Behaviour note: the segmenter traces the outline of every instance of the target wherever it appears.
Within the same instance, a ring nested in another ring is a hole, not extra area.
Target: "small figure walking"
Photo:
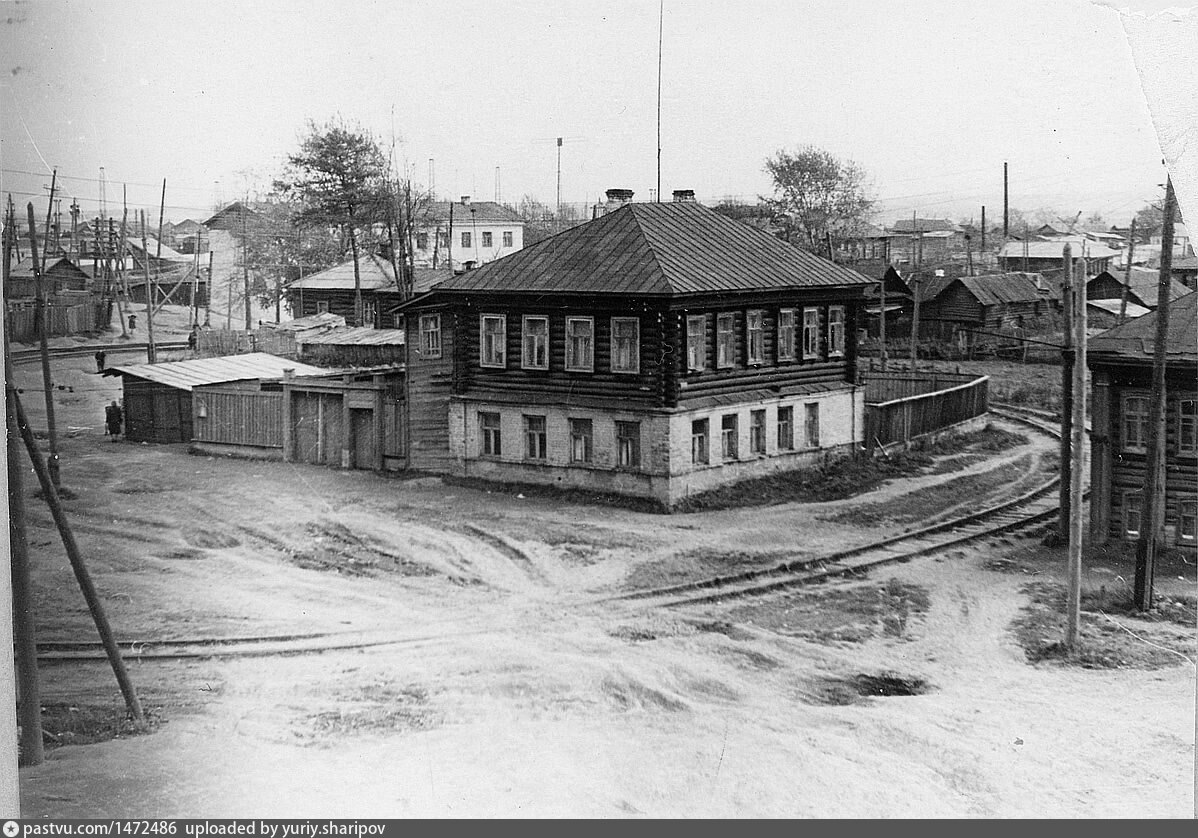
[[[194,325],[189,333],[187,341],[189,349],[193,352],[196,350],[198,339],[199,325]]]
[[[128,317],[128,327],[130,331],[135,331],[136,327],[136,315],[130,314]]]
[[[106,434],[112,436],[112,441],[116,441],[121,434],[123,419],[122,409],[114,399],[105,409]]]
[[[94,355],[97,367],[97,372],[102,372],[105,370],[106,354],[103,350],[99,350]]]

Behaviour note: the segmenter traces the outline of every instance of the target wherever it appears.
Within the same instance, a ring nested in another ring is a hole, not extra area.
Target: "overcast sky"
[[[310,119],[323,122],[337,115],[368,128],[427,186],[432,158],[439,196],[496,197],[514,203],[527,194],[553,205],[560,135],[563,201],[595,201],[609,187],[631,188],[645,201],[656,187],[658,0],[389,2],[333,0],[168,2],[43,2],[1,3],[0,188],[22,206],[36,193],[42,208],[52,166],[88,218],[97,213],[103,166],[109,210],[119,212],[122,184],[128,184],[131,206],[157,208],[161,180],[167,178],[167,219],[206,218],[219,198],[227,202],[268,185]],[[1094,212],[1123,225],[1145,202],[1161,199],[1162,155],[1120,14],[1113,8],[1080,0],[910,0],[901,4],[861,0],[752,0],[741,2],[665,0],[661,115],[663,192],[689,187],[708,203],[728,196],[751,201],[771,188],[762,162],[775,151],[810,143],[857,162],[870,174],[883,222],[917,213],[929,217],[1001,217],[1003,161],[1010,163],[1010,205],[1023,211]],[[1185,4],[1130,0],[1117,5],[1150,12]]]

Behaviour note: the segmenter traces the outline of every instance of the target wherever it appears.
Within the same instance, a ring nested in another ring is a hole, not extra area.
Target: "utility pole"
[[[152,293],[148,294],[147,301],[147,314],[149,339],[153,344],[153,319],[154,309],[157,304],[158,282],[160,274],[162,241],[165,203],[165,195],[167,182],[164,177],[161,196],[159,223],[157,233],[156,258],[154,270],[154,279]],[[148,262],[148,253],[145,254]]]
[[[1003,168],[1003,235],[1004,243],[1009,240],[1009,214],[1008,191],[1008,164],[1004,161]]]
[[[986,208],[983,204],[981,208],[981,238],[979,256],[983,261],[986,248]]]
[[[1129,233],[1129,237],[1128,250],[1125,279],[1121,289],[1121,298],[1119,318],[1118,322],[1120,326],[1125,322],[1128,297],[1135,243],[1136,220],[1133,216]]]
[[[144,257],[143,268],[147,299],[152,300],[152,284],[148,258],[148,246],[146,234],[146,225],[145,210],[140,210],[142,248]],[[156,358],[153,330],[152,304],[147,304],[146,310],[148,335],[147,352],[147,361],[151,364],[155,363]]]
[[[252,330],[251,299],[248,260],[247,212],[248,194],[241,209],[243,280],[245,330],[248,332]],[[360,299],[360,288],[356,287],[355,316],[355,325],[360,325],[361,310]],[[357,287],[357,259],[355,253],[355,278]]]
[[[557,177],[556,200],[556,228],[560,231],[562,190],[561,185],[561,150],[563,142],[563,137],[556,137],[557,153]],[[451,205],[451,216],[452,214],[452,203]],[[450,260],[451,265],[452,267],[452,260]]]
[[[879,331],[881,371],[885,373],[887,362],[886,329],[886,274],[884,273],[880,283],[879,298],[880,296],[880,314]]]
[[[1061,288],[1063,312],[1063,343],[1061,352],[1062,366],[1062,393],[1060,451],[1061,476],[1059,490],[1058,538],[1064,540],[1070,531],[1072,491],[1072,429],[1074,397],[1073,389],[1075,361],[1074,337],[1073,270],[1071,244],[1065,243],[1063,247],[1063,272]]]
[[[44,240],[42,267],[39,267],[33,204],[29,202],[27,207],[30,241],[30,248],[36,285],[38,332],[50,454],[49,463],[49,474],[56,489],[60,486],[59,464],[52,380],[48,344],[48,334],[49,330],[47,296],[44,273]]]
[[[18,679],[18,720],[20,728],[20,766],[39,765],[44,759],[39,676],[37,668],[37,655],[23,484],[24,469],[21,464],[21,439],[17,426],[15,401],[17,396],[10,351],[8,322],[5,314],[3,342],[7,438],[7,469],[12,597],[12,619]],[[10,195],[9,223],[5,224],[3,234],[3,276],[0,285],[0,294],[7,290],[13,250],[16,243],[16,218]],[[3,307],[7,313],[7,299]]]
[[[1166,380],[1171,276],[1176,204],[1173,186],[1169,177],[1166,184],[1156,315],[1156,329],[1153,362],[1152,397],[1149,410],[1145,477],[1142,494],[1142,517],[1138,542],[1134,594],[1136,605],[1141,612],[1152,608],[1154,571],[1164,519],[1166,467],[1165,456],[1167,411]]]
[[[1075,295],[1072,327],[1074,334],[1075,362],[1073,372],[1074,397],[1071,434],[1071,496],[1077,500],[1070,508],[1068,553],[1067,617],[1064,645],[1069,652],[1076,648],[1080,625],[1080,606],[1084,528],[1082,503],[1085,454],[1086,391],[1085,386],[1086,358],[1086,262],[1083,257],[1070,267]]]
[[[661,135],[661,112],[662,90],[662,65],[664,25],[664,0],[660,0],[659,7],[659,41],[657,99],[657,186],[656,191],[657,201],[661,201],[661,154],[662,150]]]
[[[49,246],[52,215],[56,189],[56,167],[52,172],[52,180],[49,192],[49,199],[47,208],[46,223],[42,244],[41,274],[45,275]]]
[[[918,356],[918,336],[919,332],[920,296],[922,249],[922,234],[917,232],[918,226],[914,210],[913,212],[912,236],[913,248],[918,235],[918,252],[916,256],[916,269],[913,275],[913,312],[911,330],[911,365],[912,371],[917,370]]]

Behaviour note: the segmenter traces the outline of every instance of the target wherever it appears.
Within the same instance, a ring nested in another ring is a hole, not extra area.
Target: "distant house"
[[[1138,539],[1143,526],[1143,486],[1147,454],[1149,409],[1152,396],[1152,369],[1156,335],[1157,315],[1155,311],[1090,338],[1086,360],[1092,376],[1091,493],[1090,500],[1091,536],[1096,544],[1115,539]],[[1198,291],[1170,303],[1166,375],[1166,482],[1163,544],[1194,549],[1198,543]]]
[[[1198,256],[1191,255],[1183,257],[1175,256],[1171,263],[1171,270],[1173,278],[1192,290],[1198,288]]]
[[[239,236],[244,226],[247,230],[264,226],[269,226],[270,222],[262,207],[255,207],[254,202],[235,201],[215,213],[203,222],[203,227],[210,231],[219,230],[227,231]]]
[[[1053,241],[1012,241],[1005,244],[1000,251],[998,259],[999,269],[1005,272],[1021,271],[1028,272],[1042,272],[1062,269],[1063,262],[1063,246],[1067,240],[1060,239]],[[1068,240],[1073,258],[1079,258],[1085,255],[1088,275],[1093,276],[1111,267],[1111,261],[1116,255],[1115,251],[1100,244],[1087,242],[1083,252],[1082,239]]]
[[[137,442],[176,443],[192,441],[193,435],[193,411],[192,396],[194,388],[211,384],[240,385],[257,390],[259,381],[281,379],[288,369],[299,375],[321,375],[327,371],[261,352],[239,355],[154,364],[109,366],[102,374],[106,376],[121,375],[122,382],[126,440]]]
[[[1122,300],[1126,284],[1128,301],[1148,309],[1155,309],[1158,303],[1159,289],[1159,271],[1132,267],[1129,272],[1112,269],[1103,271],[1087,281],[1087,298],[1094,300]],[[1191,290],[1174,278],[1170,284],[1170,299],[1174,300],[1186,295]]]
[[[1150,309],[1129,300],[1124,304],[1120,299],[1087,299],[1087,329],[1108,329],[1127,321],[1148,314]]]
[[[1175,258],[1194,255],[1194,251],[1188,230],[1182,222],[1175,222],[1172,241],[1173,245],[1173,254]],[[1160,232],[1150,237],[1150,244],[1159,250],[1163,244],[1163,236]]]
[[[355,281],[353,260],[349,260],[288,284],[285,290],[293,317],[303,318],[324,313],[340,315],[352,324],[355,314]],[[391,328],[394,324],[388,312],[405,299],[396,281],[396,266],[379,253],[360,256],[358,270],[358,286],[362,290],[363,310],[363,325],[379,328]],[[437,269],[417,268],[413,280],[413,293],[423,293],[438,282],[451,277],[451,272],[447,268]]]
[[[994,344],[999,334],[1022,334],[1028,331],[1037,331],[1053,322],[1056,306],[1051,290],[1040,275],[1011,272],[987,276],[943,278],[920,285],[920,337],[954,343],[960,350],[967,350],[979,344]]]
[[[626,204],[517,253],[448,279],[398,308],[406,318],[410,467],[477,478],[575,487],[650,498],[669,508],[691,494],[737,480],[816,463],[829,453],[850,451],[863,440],[864,390],[857,382],[856,337],[870,279],[691,201]]]
[[[192,219],[186,219],[173,225],[171,241],[172,247],[184,254],[205,253],[208,248],[208,229],[199,222]]]
[[[46,262],[43,278],[44,292],[49,296],[54,296],[64,292],[83,292],[88,290],[91,284],[91,277],[73,261],[65,257],[50,257]],[[37,294],[37,286],[32,257],[27,257],[11,265],[5,292],[6,299],[35,298]]]
[[[460,202],[435,201],[418,210],[413,221],[414,230],[413,257],[417,267],[463,269],[470,263],[479,266],[523,249],[524,222],[515,211],[501,204],[485,201],[471,201],[469,196],[463,196]]]
[[[964,253],[966,245],[966,231],[959,225],[947,219],[914,218],[898,220],[887,229],[891,262],[934,263],[954,255]]]

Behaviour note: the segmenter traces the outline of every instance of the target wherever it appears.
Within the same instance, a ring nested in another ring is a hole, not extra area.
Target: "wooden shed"
[[[122,379],[126,439],[136,442],[178,443],[192,441],[194,428],[193,409],[193,392],[197,387],[218,384],[237,389],[258,390],[260,380],[282,379],[285,369],[304,375],[318,375],[323,371],[289,359],[263,353],[251,353],[242,355],[199,359],[157,364],[123,365],[107,368],[103,374],[107,376],[120,375]]]
[[[336,329],[304,339],[300,346],[299,356],[301,360],[318,366],[374,367],[403,364],[405,336],[403,329],[377,329],[369,327],[353,327]]]
[[[955,341],[962,350],[978,343],[993,343],[997,334],[1017,334],[1040,331],[1052,325],[1056,304],[1050,290],[1039,275],[1016,272],[978,277],[961,277],[942,285],[920,288],[922,310],[920,324],[920,336]]]

